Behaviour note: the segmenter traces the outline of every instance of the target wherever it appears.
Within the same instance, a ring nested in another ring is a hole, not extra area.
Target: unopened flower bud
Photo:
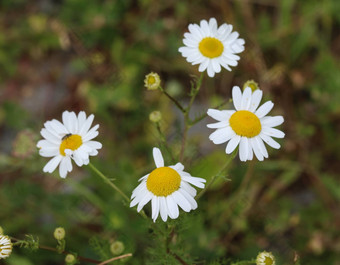
[[[244,82],[243,89],[244,91],[246,87],[250,87],[253,92],[258,89],[259,89],[259,87],[257,83],[253,80],[248,80],[245,84]]]
[[[161,112],[159,111],[154,111],[150,113],[149,117],[150,121],[155,123],[160,122],[160,121],[162,118]]]
[[[275,258],[271,252],[268,252],[264,251],[259,253],[256,259],[256,265],[275,265]]]
[[[116,241],[114,242],[110,245],[110,249],[111,253],[115,255],[119,255],[123,252],[125,248],[124,244],[120,241]]]
[[[65,229],[61,227],[59,227],[55,229],[54,234],[54,238],[58,240],[61,240],[65,238]]]
[[[152,72],[145,76],[144,82],[145,86],[148,90],[155,90],[159,88],[161,80],[160,79],[159,75],[156,73],[155,73]]]
[[[71,265],[75,264],[77,260],[75,256],[72,254],[67,254],[65,258],[65,261],[67,265]]]

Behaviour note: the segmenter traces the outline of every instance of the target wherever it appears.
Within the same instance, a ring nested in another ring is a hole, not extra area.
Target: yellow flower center
[[[154,76],[149,76],[148,79],[148,84],[152,85],[153,84],[157,81],[156,80]]]
[[[229,121],[231,127],[237,135],[244,136],[250,138],[254,137],[260,133],[262,128],[261,123],[258,117],[253,113],[249,111],[243,110],[235,112],[230,118]]]
[[[215,38],[211,37],[205,37],[207,38],[203,38],[199,44],[199,49],[202,54],[206,57],[210,58],[214,58],[219,57],[222,53],[224,49],[224,47],[221,41]]]
[[[273,264],[273,260],[269,257],[265,257],[265,262],[264,260],[265,265],[272,265]]]
[[[169,167],[161,167],[152,171],[149,176],[146,183],[147,187],[147,189],[155,195],[158,196],[167,196],[179,189],[181,181],[181,178],[177,171]]]
[[[59,148],[60,152],[61,155],[66,156],[65,151],[65,149],[75,150],[79,148],[82,144],[83,143],[82,140],[81,136],[76,134],[72,135],[73,134],[69,134],[64,136]]]

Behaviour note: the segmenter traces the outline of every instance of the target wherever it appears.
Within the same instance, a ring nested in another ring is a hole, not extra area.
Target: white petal
[[[274,127],[280,125],[284,122],[284,118],[281,116],[276,116],[270,117],[272,116],[266,116],[261,119],[261,122],[262,126]]]
[[[65,156],[61,161],[59,167],[59,173],[61,178],[66,178],[67,174],[67,159],[66,161]]]
[[[59,146],[61,142],[61,139],[60,139],[54,135],[50,133],[47,129],[43,128],[40,132],[43,137],[50,142],[55,144]]]
[[[250,161],[253,160],[253,151],[250,141],[250,139],[248,139],[248,158],[246,158]]]
[[[202,72],[206,70],[209,64],[209,60],[207,59],[205,59],[200,65],[198,70],[200,71],[198,72]]]
[[[264,158],[260,149],[255,138],[251,138],[250,141],[252,148],[255,154],[255,155],[259,161],[263,161],[264,159]]]
[[[208,76],[212,78],[213,76],[214,78],[215,73],[213,69],[212,62],[211,64],[211,60],[210,60],[207,68],[207,72]]]
[[[171,167],[177,171],[183,171],[184,169],[184,165],[179,162],[180,163],[175,164],[177,165],[171,166]]]
[[[274,105],[271,101],[268,101],[262,105],[255,113],[256,116],[260,119],[264,117],[264,116],[270,112]]]
[[[196,209],[198,205],[197,204],[196,200],[195,200],[186,190],[182,189],[177,190],[185,197],[190,204],[191,205],[191,209],[194,210]]]
[[[187,191],[191,196],[195,197],[197,193],[196,189],[194,188],[189,184],[185,181],[181,181],[181,185],[180,187],[181,187]]]
[[[241,110],[242,97],[242,93],[240,88],[238,86],[234,86],[232,90],[232,94],[233,102],[234,105],[236,110]]]
[[[177,204],[175,203],[173,198],[172,195],[170,195],[166,197],[167,207],[168,205],[168,210],[170,218],[174,219],[178,218],[179,214],[179,210]]]
[[[153,195],[152,193],[148,191],[143,198],[139,203],[137,208],[137,212],[141,212],[139,211],[152,199]]]
[[[79,128],[79,135],[85,135],[88,131],[92,124],[94,117],[94,116],[92,113],[86,120],[83,124],[81,128]]]
[[[152,199],[152,218],[154,222],[157,218],[159,214],[160,206],[160,204],[159,197],[155,196]]]
[[[250,87],[246,87],[243,93],[241,103],[241,109],[244,110],[248,110],[251,102],[252,95],[252,91]]]
[[[277,129],[273,128],[264,127],[262,130],[262,133],[272,137],[279,138],[284,138],[285,134],[281,131]]]
[[[167,221],[168,213],[168,209],[165,197],[164,196],[160,196],[162,197],[159,197],[160,203],[160,212],[162,220],[165,222]]]
[[[81,129],[84,124],[86,120],[86,113],[84,111],[80,111],[78,114],[78,120],[77,118],[78,122],[78,131]]]
[[[241,138],[238,134],[237,136],[233,137],[228,143],[226,147],[226,152],[227,154],[231,154],[235,149],[239,143]]]
[[[86,145],[92,149],[100,149],[102,148],[102,144],[100,142],[96,141],[88,141],[87,143],[86,141]]]
[[[177,203],[185,212],[189,212],[191,210],[191,206],[188,200],[177,190],[178,191],[175,191],[172,195],[173,198],[176,204]]]
[[[44,172],[52,173],[57,167],[59,164],[62,158],[62,157],[63,156],[59,155],[53,158],[44,166],[43,171]]]
[[[44,148],[39,150],[39,154],[44,157],[53,157],[59,155],[59,149],[58,147],[54,147],[52,148]]]
[[[216,144],[220,144],[224,143],[228,141],[235,136],[236,136],[236,134],[229,125],[228,127],[224,128],[217,129],[216,131],[211,134],[210,133],[209,139],[213,141],[215,145]]]
[[[268,153],[266,148],[262,140],[259,136],[255,136],[257,137],[253,137],[255,138],[259,148],[262,154],[265,158],[268,158]]]
[[[250,104],[249,111],[254,112],[256,110],[259,105],[262,98],[263,93],[262,90],[258,89],[254,91],[252,95],[251,103]]]
[[[248,138],[246,137],[241,137],[239,151],[239,156],[241,161],[246,161],[248,157],[248,149],[249,145],[248,144]]]
[[[163,157],[159,148],[154,147],[153,150],[153,156],[155,163],[155,164],[157,168],[162,167],[164,167],[164,161]]]
[[[264,134],[260,134],[260,136],[264,142],[270,146],[275,149],[279,149],[280,148],[280,144],[276,142],[276,141],[269,136]]]
[[[184,175],[182,174],[181,176],[184,181],[188,182],[193,185],[200,188],[204,188],[206,180],[204,179],[190,176],[190,174]]]
[[[228,121],[230,117],[235,111],[222,110],[212,109],[208,109],[207,114],[214,119],[220,121]]]
[[[228,126],[228,124],[229,124],[227,120],[223,120],[225,121],[220,121],[216,123],[208,124],[207,125],[208,128],[214,128],[212,129],[218,128],[222,128]]]
[[[83,134],[82,136],[81,134],[83,142],[87,142],[87,141],[91,140],[97,136],[98,136],[99,132],[97,130],[99,127],[98,123],[97,125],[96,125],[87,132],[83,138]]]

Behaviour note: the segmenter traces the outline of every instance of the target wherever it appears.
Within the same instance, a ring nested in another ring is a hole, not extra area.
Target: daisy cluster
[[[232,98],[235,109],[229,110],[209,109],[206,114],[217,121],[206,126],[215,130],[208,138],[217,145],[226,143],[225,154],[231,154],[238,147],[240,161],[252,160],[255,156],[260,162],[269,156],[265,144],[275,149],[280,148],[280,144],[272,138],[284,138],[284,133],[274,127],[282,124],[284,120],[282,116],[268,116],[274,105],[270,100],[260,105],[263,93],[258,87],[253,81],[244,87],[243,91],[235,85],[232,90]],[[197,192],[193,186],[204,189],[206,180],[201,178],[194,177],[184,170],[184,165],[178,163],[174,165],[166,166],[160,149],[154,148],[153,153],[156,169],[139,180],[140,184],[132,191],[130,207],[137,206],[138,213],[147,204],[151,201],[152,218],[155,223],[159,215],[164,222],[169,218],[176,219],[179,215],[179,209],[188,212],[197,208],[197,203],[195,199]],[[92,127],[94,115],[87,116],[84,111],[77,113],[66,111],[62,115],[62,122],[55,119],[45,122],[44,127],[40,132],[43,138],[37,144],[41,156],[50,158],[49,162],[44,166],[43,171],[51,173],[59,166],[59,173],[62,178],[66,177],[68,172],[72,171],[72,160],[80,167],[89,164],[89,157],[97,155],[102,146],[100,142],[92,140],[98,135],[99,124]],[[222,67],[230,71],[230,66],[236,66],[240,58],[237,54],[243,52],[245,42],[239,36],[232,26],[225,23],[218,27],[215,17],[208,21],[202,20],[199,25],[195,24],[189,24],[189,33],[184,33],[183,45],[179,50],[186,60],[194,65],[199,64],[198,70],[202,72],[206,70],[209,78],[220,72]],[[161,81],[157,73],[150,73],[144,80],[146,88],[150,90],[159,89]],[[158,123],[161,118],[161,114],[155,112],[150,118],[153,122]]]

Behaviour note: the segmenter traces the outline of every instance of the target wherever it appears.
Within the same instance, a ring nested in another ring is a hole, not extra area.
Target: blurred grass
[[[60,119],[62,110],[85,110],[96,115],[95,122],[100,124],[99,140],[104,146],[98,157],[91,160],[104,172],[108,173],[127,194],[137,185],[137,179],[152,169],[151,148],[160,144],[157,133],[148,120],[149,112],[161,108],[164,118],[162,127],[166,132],[175,153],[179,153],[180,125],[178,114],[168,101],[158,92],[146,92],[143,87],[144,75],[152,70],[161,74],[163,85],[171,93],[184,102],[189,91],[188,73],[198,75],[197,67],[190,66],[178,52],[187,25],[214,16],[220,24],[225,21],[232,24],[246,42],[246,50],[242,53],[239,65],[231,72],[223,71],[213,79],[205,79],[199,95],[197,107],[201,113],[221,99],[229,98],[231,87],[252,79],[257,81],[267,97],[275,101],[275,108],[272,115],[284,115],[286,136],[279,151],[270,150],[270,159],[255,164],[246,190],[241,197],[235,197],[249,165],[245,163],[235,163],[228,176],[232,182],[220,180],[199,200],[199,210],[181,217],[186,225],[179,235],[184,241],[182,249],[198,260],[197,264],[207,264],[211,261],[225,258],[230,260],[253,259],[263,248],[272,251],[278,258],[278,264],[293,264],[295,252],[301,257],[301,264],[339,264],[340,256],[339,172],[340,70],[340,5],[337,0],[314,1],[283,0],[279,1],[169,1],[165,3],[149,0],[119,1],[41,0],[34,2],[2,0],[0,6],[0,134],[0,223],[6,233],[19,238],[28,233],[37,235],[45,245],[55,245],[52,235],[55,227],[64,226],[67,232],[67,249],[91,258],[103,258],[110,255],[108,247],[110,240],[117,239],[125,243],[126,251],[135,254],[126,264],[151,264],[144,249],[154,247],[152,234],[148,233],[148,223],[122,203],[122,199],[87,169],[75,169],[64,182],[56,173],[43,175],[42,168],[47,161],[34,153],[21,158],[14,155],[16,135],[29,127],[37,136],[44,121],[53,118]],[[222,149],[208,141],[208,132],[197,125],[191,129],[185,166],[195,176],[210,178],[223,163],[225,156]],[[15,249],[14,254],[4,264],[22,265],[29,264],[62,264],[63,259],[60,255],[41,250],[36,253]],[[95,240],[100,240],[104,247],[99,252]]]

